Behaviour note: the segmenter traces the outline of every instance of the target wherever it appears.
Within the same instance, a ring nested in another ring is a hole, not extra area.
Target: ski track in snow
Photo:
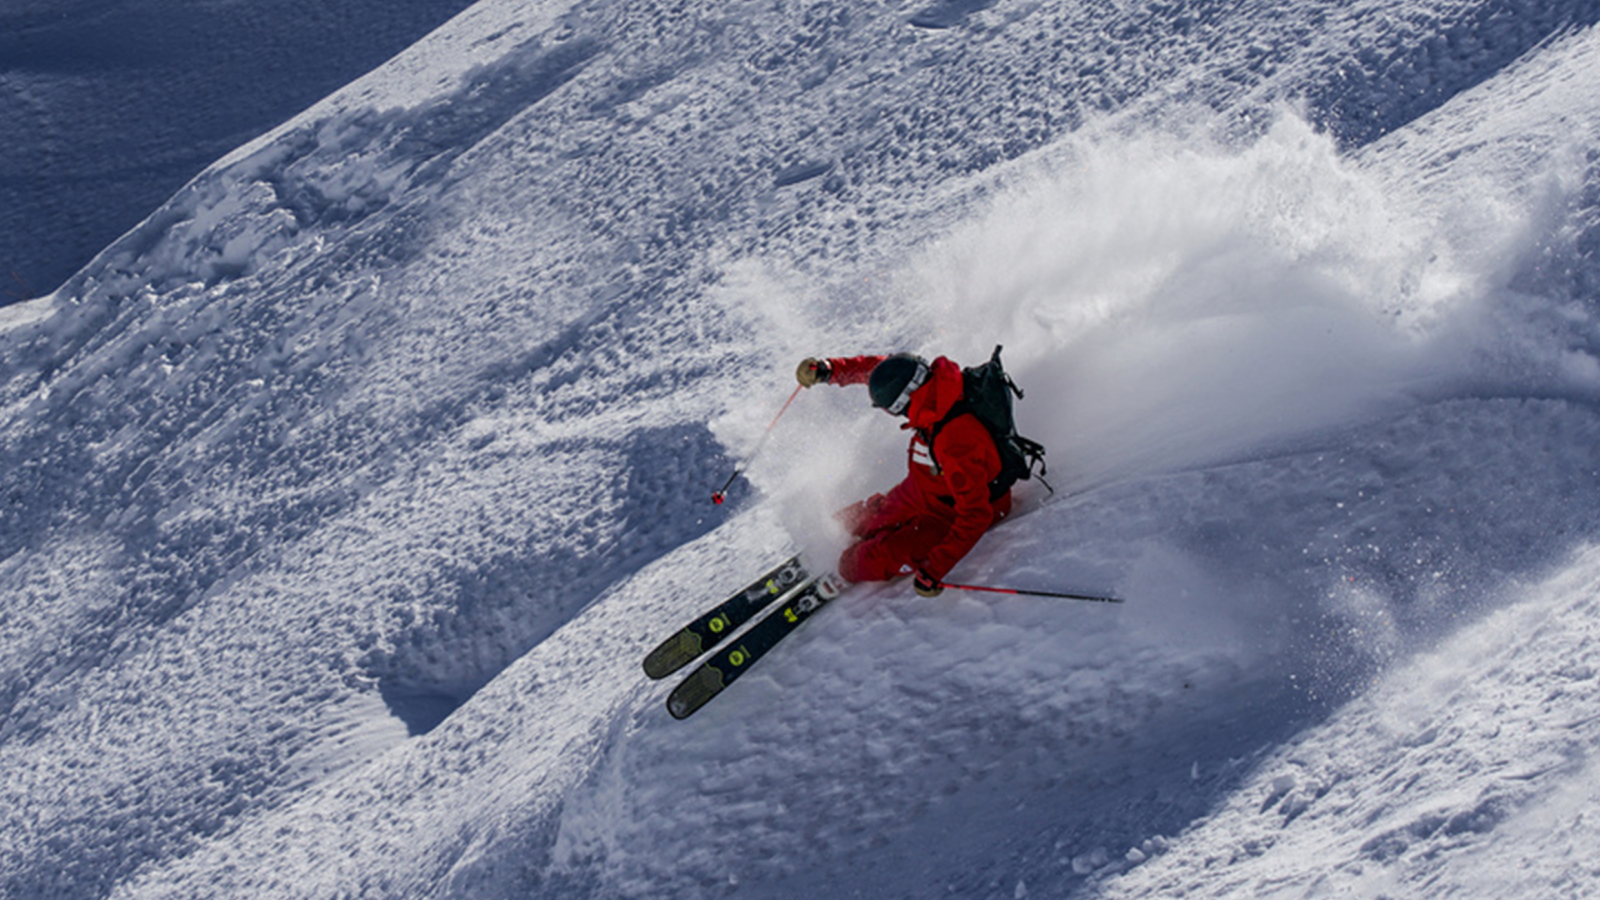
[[[0,894],[33,897],[1273,896],[1582,894],[1593,888],[1590,769],[1600,347],[1594,312],[1600,8],[1591,3],[984,4],[488,3],[206,171],[47,299],[0,310],[0,821]],[[706,498],[772,419],[800,356],[910,348],[976,362],[999,342],[1023,385],[1022,429],[1050,445],[1055,497],[1027,484],[1020,507],[957,571],[969,581],[1122,592],[1123,608],[960,595],[915,602],[902,585],[852,589],[689,723],[671,722],[637,661],[662,635],[794,546],[825,562],[840,544],[830,511],[899,477],[905,438],[852,391],[805,393],[721,510]]]

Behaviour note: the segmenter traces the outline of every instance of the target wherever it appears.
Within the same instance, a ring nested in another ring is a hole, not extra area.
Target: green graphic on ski
[[[670,714],[677,719],[686,718],[726,688],[783,638],[792,632],[807,618],[842,592],[846,582],[830,572],[818,577],[785,599],[780,607],[714,655],[673,690],[666,701]]]
[[[711,649],[777,599],[804,581],[808,573],[797,554],[775,567],[743,589],[694,620],[663,642],[646,656],[642,666],[651,679],[660,679],[678,670]]]

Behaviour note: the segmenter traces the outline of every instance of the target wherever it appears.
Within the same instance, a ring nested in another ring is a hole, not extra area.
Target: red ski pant
[[[948,534],[953,520],[953,508],[951,515],[937,515],[903,501],[898,489],[887,495],[876,495],[841,511],[839,517],[858,540],[841,554],[837,572],[849,582],[884,581],[910,574]],[[1009,493],[996,506],[996,522],[1010,511]]]

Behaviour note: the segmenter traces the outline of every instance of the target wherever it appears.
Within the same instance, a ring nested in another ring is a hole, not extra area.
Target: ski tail
[[[646,656],[643,662],[644,671],[651,679],[661,679],[677,671],[718,645],[739,627],[807,579],[808,573],[798,554],[776,566],[666,639]]]

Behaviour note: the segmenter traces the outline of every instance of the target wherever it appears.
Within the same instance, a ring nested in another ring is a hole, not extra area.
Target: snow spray
[[[804,386],[799,384],[793,391],[766,429],[756,446],[744,460],[736,466],[733,472],[721,488],[713,493],[712,500],[714,504],[719,505],[724,504],[726,492],[737,478],[759,454],[771,435],[775,426],[799,394]]]

